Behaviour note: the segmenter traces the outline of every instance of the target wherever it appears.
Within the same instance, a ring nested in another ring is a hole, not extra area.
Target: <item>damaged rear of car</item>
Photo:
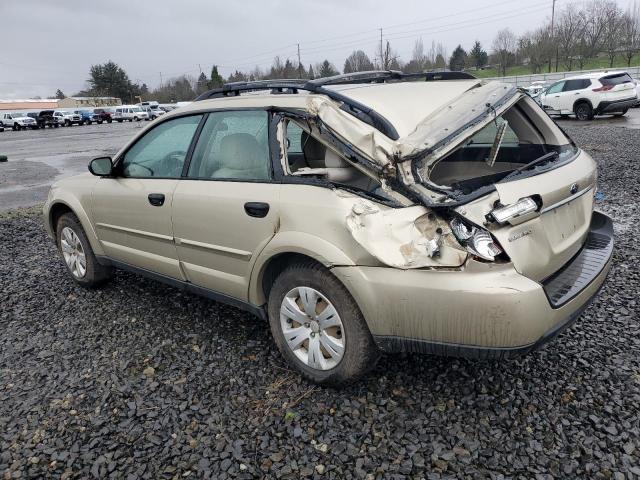
[[[345,283],[363,311],[377,344],[385,351],[414,351],[481,358],[498,358],[526,353],[548,341],[578,318],[600,288],[610,268],[613,245],[612,220],[593,209],[597,183],[596,163],[577,147],[534,101],[517,88],[496,82],[459,79],[449,81],[343,85],[328,87],[371,110],[354,109],[343,103],[321,98],[310,98],[306,126],[349,163],[379,180],[379,187],[366,192],[388,199],[391,203],[365,197],[353,202],[344,223],[354,239],[383,265],[375,266],[336,267],[331,270]],[[381,115],[387,122],[371,117],[371,111]]]

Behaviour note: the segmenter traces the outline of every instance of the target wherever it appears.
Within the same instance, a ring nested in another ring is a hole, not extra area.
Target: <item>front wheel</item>
[[[360,377],[376,364],[379,353],[362,314],[355,301],[341,282],[323,266],[311,262],[293,264],[281,273],[275,281],[269,296],[268,309],[271,331],[277,346],[285,359],[307,379],[319,384],[338,385],[352,382]]]
[[[60,217],[57,224],[56,233],[57,245],[69,272],[74,281],[83,287],[88,288],[95,287],[107,280],[112,276],[112,269],[99,264],[78,218],[72,213],[66,213]]]
[[[592,120],[594,115],[591,106],[585,102],[581,102],[575,106],[574,111],[577,119],[581,121],[585,121]]]

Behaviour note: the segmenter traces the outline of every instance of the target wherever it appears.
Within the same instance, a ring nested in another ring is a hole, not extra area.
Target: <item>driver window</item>
[[[122,174],[126,177],[137,177],[180,178],[187,152],[202,115],[194,115],[192,116],[182,117],[164,122],[151,130],[139,140],[126,152],[122,164]]]
[[[557,93],[561,92],[565,83],[564,80],[563,82],[559,82],[553,85],[547,90],[547,94],[550,94]]]

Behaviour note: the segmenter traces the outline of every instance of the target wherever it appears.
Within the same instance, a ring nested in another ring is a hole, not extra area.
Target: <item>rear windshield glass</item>
[[[558,153],[556,157],[552,157],[553,161],[570,158],[577,151],[575,146],[565,137],[562,144],[558,145],[556,140],[550,142],[545,136],[545,116],[538,115],[531,117],[525,109],[516,104],[465,141],[456,149],[428,169],[420,171],[421,178],[428,177],[433,184],[450,187],[463,194],[468,194],[481,187],[500,181],[510,173],[539,158],[552,152]],[[504,129],[501,141],[498,140],[498,132]],[[536,114],[536,112],[529,109],[529,113]]]
[[[629,75],[625,73],[620,74],[603,77],[599,81],[604,85],[610,85],[614,86],[620,84],[634,82]]]

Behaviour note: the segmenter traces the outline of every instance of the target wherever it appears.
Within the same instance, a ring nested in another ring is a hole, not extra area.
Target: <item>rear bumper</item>
[[[593,246],[586,242],[582,250],[555,275],[541,284],[519,274],[512,266],[470,262],[460,271],[422,270],[403,270],[375,267],[336,267],[332,269],[350,291],[361,309],[377,344],[384,351],[403,351],[486,359],[505,358],[522,355],[543,345],[576,321],[594,298],[602,286],[610,268],[613,239],[610,218],[595,212],[590,234],[608,238],[607,247],[594,265]],[[551,304],[549,298],[564,289],[568,291],[556,306]],[[578,289],[568,283],[573,277],[579,285]],[[577,273],[584,266],[584,274]]]
[[[638,97],[631,97],[626,99],[613,101],[601,101],[596,110],[596,114],[602,114],[606,113],[619,112],[626,109],[633,107],[638,101]]]

